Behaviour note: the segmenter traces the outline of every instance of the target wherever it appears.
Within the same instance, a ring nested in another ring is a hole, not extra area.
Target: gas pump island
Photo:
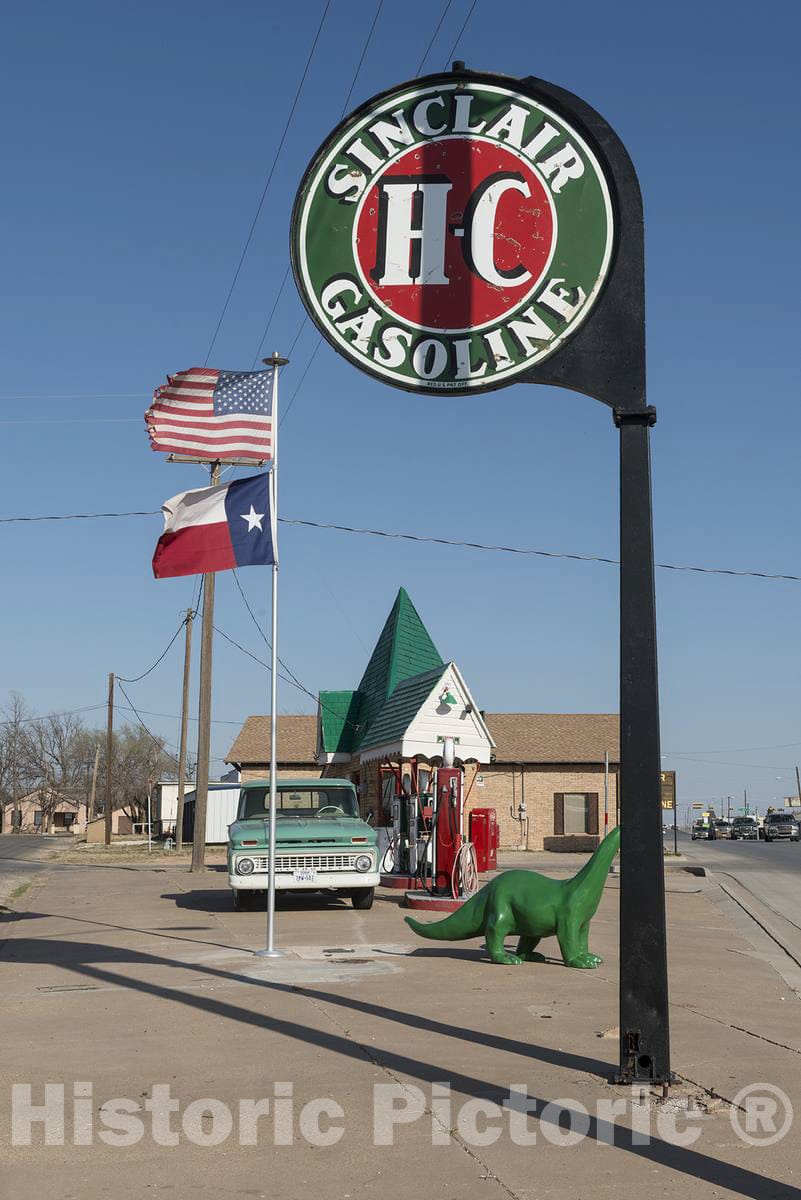
[[[433,74],[392,87],[358,107],[333,130],[309,164],[297,192],[291,228],[292,267],[300,296],[318,330],[341,355],[378,381],[432,398],[458,393],[462,413],[470,414],[469,398],[516,382],[564,387],[594,398],[611,408],[620,445],[620,784],[622,844],[620,923],[620,1082],[671,1082],[670,1069],[652,514],[649,439],[657,414],[647,403],[645,381],[644,245],[642,202],[636,172],[621,139],[599,113],[577,96],[541,79],[471,71],[458,61],[450,74]],[[430,808],[430,867],[434,883],[469,875],[468,854],[458,845],[459,779],[444,765],[438,778],[434,805],[398,806],[398,861],[412,873],[426,806]],[[482,419],[500,420],[501,407],[483,408]]]

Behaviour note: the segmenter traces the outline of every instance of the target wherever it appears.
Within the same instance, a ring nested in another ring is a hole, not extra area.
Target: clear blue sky
[[[200,468],[169,465],[149,448],[140,420],[149,394],[165,373],[203,362],[324,4],[319,0],[283,5],[176,0],[125,5],[10,0],[5,9],[2,348],[3,515],[157,509],[169,495],[204,482]],[[801,10],[790,0],[695,2],[540,5],[478,1],[455,55],[475,68],[541,76],[585,96],[618,129],[638,167],[646,203],[650,398],[660,414],[653,436],[656,548],[659,561],[799,574],[799,425],[798,49]],[[587,397],[520,384],[484,399],[416,398],[367,378],[325,346],[320,349],[282,429],[282,513],[286,516],[611,557],[617,551],[617,441],[609,410]],[[443,656],[457,659],[482,709],[606,712],[617,708],[617,571],[611,566],[444,549],[283,527],[281,653],[308,688],[354,686],[399,585],[406,585]],[[658,572],[663,751],[678,774],[680,803],[748,792],[764,804],[791,791],[801,751],[799,687],[799,583]],[[103,702],[108,671],[137,676],[160,653],[192,597],[192,580],[153,581],[149,563],[162,521],[154,518],[0,527],[4,572],[0,699],[15,688],[41,713]],[[210,365],[249,369],[288,260],[288,217],[299,176],[343,105],[376,5],[334,0]],[[383,8],[350,105],[414,75],[444,4],[411,0]],[[266,709],[268,673],[217,640],[214,713],[214,755],[223,756],[242,717]],[[148,712],[178,713],[181,657],[177,646],[162,666],[129,693]],[[228,575],[219,577],[218,624],[257,654],[265,652]],[[291,281],[281,299],[264,351],[287,350],[304,316]],[[454,0],[425,64],[443,68],[470,5]],[[318,340],[307,324],[282,379],[286,405]],[[260,619],[267,617],[268,571],[249,569],[240,576]],[[312,711],[302,696],[282,686],[281,712]],[[176,742],[177,720],[152,717],[152,728]]]

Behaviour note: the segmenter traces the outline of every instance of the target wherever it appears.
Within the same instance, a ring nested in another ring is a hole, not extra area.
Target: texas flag
[[[261,474],[221,485],[180,493],[163,504],[165,529],[158,542],[153,559],[153,570],[156,578],[210,573],[251,565],[269,565],[277,562],[274,509],[270,501],[270,475]]]

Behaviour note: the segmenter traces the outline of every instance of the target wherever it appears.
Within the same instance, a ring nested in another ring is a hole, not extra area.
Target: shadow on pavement
[[[483,1097],[502,1105],[509,1092],[498,1085],[371,1042],[369,1049],[340,1033],[323,1031],[288,1019],[254,1011],[208,995],[182,991],[120,974],[110,969],[113,965],[160,966],[197,975],[197,963],[182,963],[156,955],[91,943],[65,943],[46,939],[18,938],[9,943],[9,961],[50,965],[59,960],[72,971],[96,981],[188,1006],[219,1018],[274,1033],[347,1057],[368,1062],[433,1085],[447,1079],[453,1090],[468,1097]],[[456,1038],[571,1070],[609,1077],[611,1064],[562,1050],[517,1042],[491,1032],[467,1030],[413,1013],[388,1008],[369,1002],[312,988],[257,979],[203,965],[204,974],[227,981],[237,980],[250,988],[293,996],[304,995],[311,999],[360,1012],[415,1030],[423,1029],[450,1039]],[[756,1200],[801,1200],[801,1189],[732,1164],[728,1164],[690,1147],[676,1146],[653,1136],[647,1145],[639,1144],[630,1130],[615,1126],[615,1147],[637,1157]],[[609,1144],[610,1126],[562,1101],[548,1112],[546,1099],[528,1094],[526,1098],[532,1114],[561,1128],[566,1115],[574,1128],[588,1128],[587,1136],[602,1144]],[[408,1039],[394,1044],[408,1045]],[[64,950],[71,952],[65,961]]]

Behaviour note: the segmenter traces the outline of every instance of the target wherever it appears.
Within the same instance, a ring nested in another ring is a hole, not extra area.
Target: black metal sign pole
[[[620,900],[620,1081],[650,1080],[669,1083],[670,1073],[663,841],[660,777],[660,749],[649,430],[655,419],[655,409],[614,413],[620,433],[620,673],[622,837]]]
[[[607,167],[613,191],[617,237],[613,267],[591,317],[559,353],[537,365],[527,378],[532,382],[564,386],[596,398],[610,406],[620,433],[620,690],[621,759],[619,780],[621,824],[620,938],[620,1063],[616,1081],[670,1083],[669,1028],[663,844],[662,840],[659,717],[649,432],[657,413],[646,402],[645,371],[644,242],[642,201],[636,173],[625,147],[609,124],[579,97],[541,79],[523,80],[536,95],[580,122]]]

